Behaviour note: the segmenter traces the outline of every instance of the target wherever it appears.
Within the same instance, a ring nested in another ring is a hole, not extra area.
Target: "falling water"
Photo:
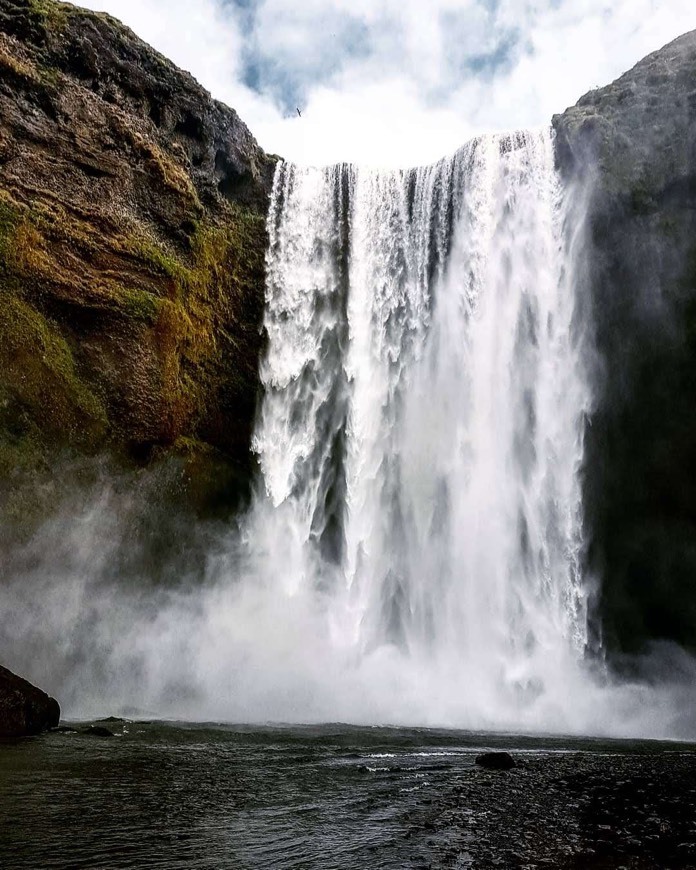
[[[579,472],[583,457],[583,421],[590,401],[575,327],[574,272],[564,231],[564,195],[555,170],[552,133],[544,131],[478,138],[449,159],[413,171],[374,171],[343,165],[323,169],[278,165],[270,206],[266,317],[269,346],[261,371],[265,392],[254,439],[263,477],[247,532],[269,593],[282,599],[311,601],[327,656],[340,655],[365,674],[366,661],[389,660],[391,679],[405,688],[415,673],[435,707],[454,695],[471,721],[503,724],[537,703],[565,706],[586,644],[586,595],[581,574],[583,537]]]
[[[178,582],[151,588],[137,555],[128,568],[141,497],[134,497],[131,484],[105,474],[89,490],[71,489],[36,535],[4,556],[7,576],[0,602],[0,648],[12,652],[6,663],[53,691],[71,718],[135,712],[148,718],[241,722],[339,722],[631,736],[694,737],[694,664],[685,657],[657,660],[651,682],[619,680],[585,657],[587,627],[580,475],[583,460],[583,429],[590,407],[582,308],[583,191],[565,192],[554,171],[551,133],[530,132],[475,140],[450,159],[410,172],[376,172],[349,166],[315,169],[278,165],[268,221],[266,330],[270,341],[260,374],[265,388],[254,439],[261,470],[252,506],[233,528],[203,524],[188,530],[194,566],[187,569],[178,550],[161,564]]]

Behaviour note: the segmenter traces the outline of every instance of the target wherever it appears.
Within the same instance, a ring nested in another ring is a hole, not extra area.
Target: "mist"
[[[522,732],[685,739],[696,740],[696,668],[693,659],[673,644],[660,645],[644,656],[624,660],[623,678],[612,677],[600,661],[578,662],[563,674],[563,685],[549,686],[546,695],[525,697],[512,687],[503,707],[499,696],[485,706],[486,687],[473,684],[456,663],[435,660],[415,662],[404,652],[388,645],[363,657],[334,645],[324,612],[312,595],[278,596],[270,585],[245,582],[240,534],[215,522],[198,522],[187,543],[188,559],[197,565],[183,570],[175,555],[159,564],[165,585],[152,584],[152,553],[146,543],[130,553],[145,511],[158,510],[146,494],[119,491],[118,480],[104,479],[88,489],[76,488],[26,543],[13,545],[4,555],[0,647],[6,665],[36,681],[61,700],[64,718],[71,720],[113,715],[193,721],[392,724]]]

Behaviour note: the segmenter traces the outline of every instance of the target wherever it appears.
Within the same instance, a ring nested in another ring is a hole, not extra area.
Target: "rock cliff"
[[[246,477],[250,466],[249,441],[254,412],[261,338],[266,205],[275,160],[264,154],[235,112],[215,101],[194,81],[112,18],[49,0],[0,0],[0,480],[32,475],[65,449],[84,454],[106,449],[130,462],[147,462],[154,456],[171,453],[214,470],[220,486]],[[17,484],[0,495],[0,510],[17,513]]]
[[[696,33],[690,33],[651,55],[611,85],[591,92],[563,114],[555,117],[559,164],[568,178],[589,185],[588,289],[598,357],[592,363],[597,388],[596,406],[588,428],[585,479],[585,503],[591,540],[588,563],[602,580],[601,595],[595,603],[609,650],[638,651],[650,640],[669,639],[696,648]]]

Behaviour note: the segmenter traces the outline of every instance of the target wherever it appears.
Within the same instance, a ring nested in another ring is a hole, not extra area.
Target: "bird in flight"
[[[296,107],[296,110],[299,117],[301,117],[301,112],[299,108],[300,107]]]

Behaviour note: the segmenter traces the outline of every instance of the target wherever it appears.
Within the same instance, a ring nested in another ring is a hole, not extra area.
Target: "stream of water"
[[[583,426],[590,399],[576,323],[573,247],[563,224],[566,211],[550,130],[477,138],[450,158],[418,170],[381,172],[340,165],[322,170],[279,164],[270,205],[266,327],[271,342],[262,369],[265,396],[254,440],[263,476],[248,533],[257,566],[278,597],[311,597],[326,616],[327,643],[356,657],[388,657],[427,672],[447,695],[466,692],[467,706],[485,721],[507,721],[510,711],[546,695],[560,704],[573,683],[587,638],[586,590],[581,571],[583,539],[580,476],[583,455]]]

